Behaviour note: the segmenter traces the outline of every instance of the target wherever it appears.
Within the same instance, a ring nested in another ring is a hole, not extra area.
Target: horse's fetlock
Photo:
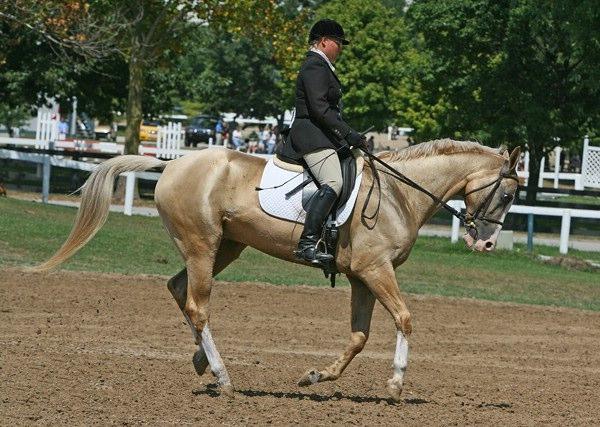
[[[365,346],[368,339],[368,335],[363,332],[356,332],[352,334],[351,341],[352,345],[354,349],[357,353],[363,350],[364,346]]]
[[[411,316],[410,312],[406,311],[400,313],[399,317],[396,320],[396,325],[397,329],[401,331],[405,336],[409,336],[412,332],[412,325]]]

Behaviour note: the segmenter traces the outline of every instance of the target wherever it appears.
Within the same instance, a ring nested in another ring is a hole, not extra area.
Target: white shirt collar
[[[332,64],[327,56],[320,50],[314,47],[310,47],[310,51],[318,54],[325,60],[332,71],[335,72],[335,68]]]

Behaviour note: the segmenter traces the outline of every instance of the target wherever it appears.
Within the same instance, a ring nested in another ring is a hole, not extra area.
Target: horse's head
[[[504,219],[514,199],[518,186],[518,181],[516,169],[520,156],[520,147],[516,147],[509,155],[505,155],[506,160],[500,170],[484,174],[477,174],[475,178],[468,181],[465,188],[466,217],[465,221],[466,233],[463,237],[468,247],[478,251],[492,251],[495,247],[497,238],[502,227]]]

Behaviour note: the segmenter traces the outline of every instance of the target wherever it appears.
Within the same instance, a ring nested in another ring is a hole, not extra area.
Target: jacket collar
[[[332,71],[335,72],[335,68],[325,54],[325,53],[318,49],[311,46],[310,51],[311,52],[318,54],[327,64]]]
[[[325,58],[324,59],[324,54],[317,52],[313,50],[309,50],[306,55],[308,57],[315,57],[322,61],[326,63],[328,67],[331,71],[336,80],[341,84],[341,83],[338,77],[335,72],[335,69],[329,61]]]

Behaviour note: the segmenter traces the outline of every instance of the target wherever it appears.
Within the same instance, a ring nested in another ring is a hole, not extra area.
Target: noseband
[[[475,228],[474,220],[479,220],[497,224],[503,227],[503,222],[495,219],[486,217],[485,215],[495,193],[503,179],[512,179],[518,182],[518,176],[501,172],[496,180],[465,193],[465,198],[469,195],[493,185],[492,189],[473,214],[470,214],[467,209],[467,213],[465,216],[465,226],[471,228]]]

